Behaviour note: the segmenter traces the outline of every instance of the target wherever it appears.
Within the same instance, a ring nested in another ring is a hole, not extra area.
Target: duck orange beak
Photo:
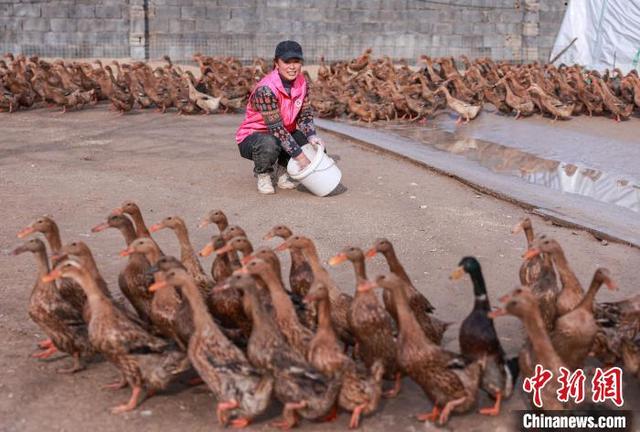
[[[91,228],[91,232],[95,233],[100,232],[108,228],[109,228],[109,226],[107,222],[106,222],[99,224]]]
[[[487,313],[487,316],[492,319],[496,319],[495,318],[508,315],[506,310],[502,308],[497,308],[499,309],[496,309]]]
[[[358,283],[356,290],[359,292],[366,292],[371,290],[377,286],[374,282],[368,280],[359,284]]]
[[[375,247],[371,247],[365,254],[365,258],[368,259],[375,257],[377,253],[377,251]]]
[[[616,282],[610,279],[606,279],[604,283],[606,283],[605,284],[609,290],[616,291],[618,288],[618,286]]]
[[[214,251],[212,242],[209,242],[200,250],[199,255],[203,257],[207,257],[208,256]]]
[[[201,222],[199,223],[198,228],[200,229],[204,228],[209,225],[210,221],[208,219],[204,218],[203,218]]]
[[[274,236],[273,231],[270,230],[263,238],[263,240],[268,241],[266,240],[271,240]]]
[[[132,248],[128,248],[120,251],[119,255],[122,257],[126,257],[134,253],[134,250]]]
[[[533,248],[529,249],[523,253],[522,258],[525,260],[529,260],[537,256],[541,253],[540,249],[536,248]]]
[[[114,208],[111,213],[113,215],[122,215],[124,212],[122,208],[120,207],[116,207],[118,208]]]
[[[250,255],[245,256],[241,259],[241,263],[243,266],[247,264],[250,260],[254,259],[254,257],[251,253]]]
[[[340,253],[330,258],[328,262],[330,266],[336,266],[344,262],[348,259],[346,254],[344,253]]]
[[[50,260],[53,262],[59,262],[68,255],[64,254],[53,254],[50,256]]]
[[[53,281],[62,277],[62,272],[58,269],[54,269],[46,275],[41,278],[42,283],[48,283]]]
[[[230,244],[225,244],[224,246],[220,248],[215,250],[215,253],[219,255],[224,254],[222,253],[227,253],[233,250],[233,249]]]
[[[463,276],[465,272],[463,267],[462,266],[458,266],[454,271],[452,271],[449,277],[450,280],[458,280]]]
[[[168,283],[164,280],[160,280],[162,281],[158,281],[149,286],[148,290],[153,293],[154,292],[160,289],[164,288],[168,286]]]
[[[513,234],[516,234],[522,231],[523,230],[523,226],[522,222],[519,222],[519,223],[513,226],[511,230],[512,235]]]
[[[505,303],[509,301],[511,297],[511,294],[506,294],[500,297],[499,297],[498,301],[502,303]]]
[[[17,235],[18,238],[23,238],[35,232],[35,230],[32,226],[28,226],[18,232]]]
[[[163,228],[163,227],[162,223],[155,223],[157,224],[153,224],[149,229],[150,232],[155,232]]]
[[[285,250],[289,249],[289,246],[287,242],[286,241],[276,247],[274,250],[274,251],[279,252],[285,251]]]

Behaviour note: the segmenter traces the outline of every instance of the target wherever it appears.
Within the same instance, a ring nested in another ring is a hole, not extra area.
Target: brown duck
[[[519,277],[522,285],[531,287],[533,294],[537,297],[541,310],[542,316],[547,326],[548,331],[552,331],[556,316],[556,303],[558,292],[556,276],[552,260],[550,255],[542,253],[525,261],[524,260],[520,268]],[[528,217],[525,218],[512,229],[512,235],[524,230],[528,248],[533,247],[534,235],[531,221]]]
[[[329,260],[329,264],[334,266],[348,260],[353,264],[356,277],[356,287],[354,299],[350,307],[348,316],[351,330],[356,340],[358,357],[363,361],[367,368],[371,368],[375,361],[381,361],[385,371],[385,378],[395,380],[395,387],[386,393],[386,397],[395,397],[399,392],[401,384],[401,374],[396,363],[397,352],[392,319],[378,299],[373,290],[374,285],[367,280],[364,253],[359,247],[346,247],[338,254]]]
[[[210,224],[215,224],[219,231],[218,236],[213,236],[211,239],[211,243],[213,250],[218,249],[224,246],[224,240],[222,238],[222,232],[229,226],[227,216],[220,210],[211,210],[208,214],[199,224],[199,228],[203,228]],[[233,271],[230,260],[234,256],[230,253],[226,254],[217,254],[212,264],[211,273],[214,282],[221,282],[231,275]],[[240,267],[236,262],[234,268]]]
[[[315,246],[311,239],[298,235],[293,235],[275,249],[278,252],[293,248],[299,250],[303,253],[310,264],[314,275],[314,280],[323,284],[328,289],[331,302],[332,321],[336,332],[341,340],[347,345],[354,345],[354,339],[349,327],[348,316],[348,312],[353,298],[340,290],[331,277],[326,269],[322,265]]]
[[[532,349],[538,363],[545,369],[550,370],[556,377],[560,372],[560,367],[568,367],[555,350],[547,331],[538,306],[536,298],[527,287],[523,287],[515,290],[499,299],[504,304],[503,308],[490,312],[489,315],[492,319],[509,314],[517,317],[523,322],[528,338],[531,342]],[[555,379],[551,379],[541,390],[543,410],[563,410],[567,408],[565,404],[558,400],[557,393],[560,383]],[[521,363],[521,370],[526,370],[526,366]],[[522,377],[526,379],[531,376],[525,373]]]
[[[193,331],[193,323],[188,304],[180,288],[170,286],[165,289],[153,294],[150,311],[150,318],[155,330],[164,337],[174,340],[182,351],[186,351],[189,339]],[[134,253],[144,254],[152,266],[145,272],[150,274],[155,266],[162,271],[155,273],[154,278],[156,282],[162,279],[164,272],[177,268],[184,268],[181,262],[172,256],[161,255],[157,244],[150,238],[138,238],[131,243],[128,248],[121,251],[120,256],[129,256]]]
[[[306,357],[313,334],[310,330],[302,325],[298,319],[295,308],[276,273],[268,263],[258,258],[255,258],[246,264],[243,270],[255,277],[260,278],[269,290],[274,310],[274,316],[280,330],[293,350],[294,350],[302,356]]]
[[[530,259],[542,253],[549,254],[558,272],[562,287],[556,299],[556,316],[558,317],[563,315],[574,309],[583,298],[584,292],[580,283],[575,274],[569,265],[562,248],[558,242],[545,236],[540,236],[527,251],[523,254],[524,259]]]
[[[102,354],[119,369],[128,384],[132,387],[132,393],[129,401],[112,409],[112,413],[119,413],[135,409],[139,403],[140,396],[144,387],[150,394],[167,386],[172,376],[188,367],[187,357],[182,353],[170,350],[166,342],[151,335],[126,317],[101,291],[88,271],[72,260],[66,260],[61,263],[51,272],[43,278],[44,282],[52,281],[61,277],[72,277],[86,292],[91,310],[91,320],[89,324],[89,338],[93,347]]]
[[[50,217],[46,216],[42,216],[23,229],[17,234],[18,238],[23,238],[37,232],[43,233],[49,245],[50,253],[54,256],[59,254],[62,247],[62,243],[59,229],[57,223]],[[86,303],[86,296],[80,287],[74,281],[67,279],[61,279],[59,289],[63,298],[79,311],[83,310]],[[55,267],[59,261],[52,261],[50,266]]]
[[[120,207],[115,208],[111,213],[117,215],[127,214],[132,218],[135,225],[136,237],[151,237],[150,233],[146,225],[141,211],[139,207],[135,202],[131,201],[124,201]]]
[[[213,281],[207,277],[198,258],[189,238],[188,230],[183,219],[177,216],[168,216],[160,222],[153,225],[149,228],[150,232],[154,232],[166,228],[173,230],[178,240],[180,248],[180,258],[182,262],[194,279],[198,285],[204,296],[208,295],[213,287]]]
[[[599,328],[593,314],[595,294],[604,283],[611,290],[617,289],[608,270],[604,268],[598,268],[594,274],[590,287],[578,305],[571,311],[557,318],[551,337],[552,343],[557,353],[572,370],[582,367],[584,362],[592,347]]]
[[[71,306],[63,297],[53,281],[46,282],[41,279],[48,274],[50,269],[45,245],[40,239],[32,239],[12,251],[11,255],[18,255],[27,252],[33,253],[36,259],[38,268],[36,282],[33,287],[29,300],[28,312],[30,317],[44,332],[50,338],[48,343],[40,346],[47,349],[32,356],[41,359],[47,358],[59,351],[67,353],[73,357],[73,365],[69,368],[57,370],[62,373],[73,373],[84,369],[83,358],[92,354],[93,350],[89,341],[87,326],[80,311]]]
[[[244,310],[242,302],[242,296],[240,292],[234,288],[222,289],[214,289],[205,299],[211,313],[221,325],[229,329],[238,329],[245,340],[251,335],[251,324]],[[248,250],[253,251],[251,244],[242,240],[247,238],[241,236],[233,237],[226,243],[221,235],[212,237],[211,242],[207,243],[198,255],[205,257],[215,252],[217,257],[223,257],[225,263],[229,263],[228,272],[233,273],[229,256],[233,256],[237,261],[238,257],[236,248],[246,248],[244,252],[249,253]],[[229,275],[218,281],[216,286],[219,287],[226,284]],[[220,273],[219,278],[224,274]]]
[[[273,426],[288,429],[296,425],[298,421],[298,416],[311,420],[322,418],[331,410],[337,398],[341,383],[340,373],[334,378],[326,377],[306,362],[304,358],[292,350],[279,330],[274,318],[266,310],[258,295],[256,285],[252,278],[235,273],[230,279],[229,285],[243,291],[243,301],[246,311],[253,323],[252,331],[247,350],[248,360],[263,373],[271,373],[275,379],[274,394],[279,401],[284,404],[283,420],[271,423]]]
[[[429,420],[433,421],[438,420],[440,424],[446,423],[452,412],[461,413],[469,410],[476,404],[476,396],[482,373],[484,361],[476,361],[463,368],[459,368],[452,364],[450,355],[435,344],[424,334],[409,305],[409,299],[403,286],[407,283],[394,274],[390,273],[376,277],[376,285],[391,291],[397,309],[399,330],[398,339],[398,364],[423,390],[435,406],[430,414],[417,415],[419,420],[424,421]]]
[[[120,272],[118,276],[118,284],[121,291],[131,304],[142,321],[147,324],[151,324],[150,313],[151,303],[153,296],[148,291],[148,287],[152,282],[152,278],[144,274],[150,265],[144,254],[140,253],[133,253],[128,256],[127,265]],[[136,236],[133,224],[129,218],[124,215],[111,214],[104,223],[94,226],[91,231],[95,233],[103,231],[108,228],[115,228],[119,230],[123,236],[127,247],[136,239]]]
[[[406,282],[407,294],[411,308],[425,334],[436,344],[440,344],[443,336],[449,324],[441,321],[431,315],[434,310],[434,308],[426,297],[415,288],[409,276],[400,262],[390,241],[384,237],[376,240],[374,246],[366,252],[365,258],[373,258],[376,254],[381,253],[386,259],[390,271]],[[386,309],[396,322],[398,322],[393,296],[386,289],[383,293],[383,298]]]
[[[301,250],[294,248],[290,249],[291,265],[289,280],[289,285],[292,291],[300,296],[305,296],[308,292],[313,282],[313,272],[310,265]],[[277,225],[270,230],[263,239],[268,240],[275,237],[279,237],[286,240],[293,235],[292,231],[285,225]]]
[[[250,364],[243,352],[228,340],[209,314],[206,306],[193,278],[184,269],[175,268],[164,272],[164,276],[150,287],[151,291],[159,293],[168,287],[181,290],[189,303],[194,325],[194,330],[188,344],[188,355],[191,363],[218,400],[216,412],[219,423],[224,428],[232,417],[231,424],[235,429],[248,426],[252,419],[265,411],[269,404],[273,386],[273,377],[262,374]]]
[[[359,425],[361,416],[370,414],[376,410],[379,405],[382,394],[382,377],[384,373],[384,367],[380,359],[373,362],[370,371],[357,367],[356,363],[344,354],[331,323],[330,303],[328,291],[323,284],[313,284],[304,301],[317,303],[318,317],[317,331],[310,343],[307,359],[314,367],[327,376],[334,376],[338,371],[343,370],[342,385],[338,399],[338,405],[342,408],[353,413],[348,427],[355,430]]]

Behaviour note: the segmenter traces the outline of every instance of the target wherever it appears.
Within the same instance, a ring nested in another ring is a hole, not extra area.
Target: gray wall
[[[88,0],[0,0],[0,48],[4,52],[46,55],[61,57],[84,57],[105,56],[128,57],[130,53],[129,44],[129,0],[104,0],[100,2]]]
[[[556,0],[148,0],[102,0],[99,7],[95,1],[79,0],[40,1],[0,0],[0,48],[6,51],[53,56],[78,57],[107,56],[145,58],[157,58],[167,53],[176,60],[188,59],[196,52],[214,55],[232,55],[248,60],[255,56],[271,57],[276,43],[285,38],[296,39],[302,43],[309,63],[324,55],[330,60],[354,57],[367,47],[373,47],[375,55],[385,55],[412,60],[425,53],[435,56],[465,54],[470,57],[487,56],[497,59],[520,61],[547,60],[566,7],[564,1]]]

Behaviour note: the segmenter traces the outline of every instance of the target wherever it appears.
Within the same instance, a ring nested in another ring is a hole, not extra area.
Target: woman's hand
[[[312,144],[325,146],[324,145],[324,143],[322,139],[317,135],[313,135],[308,138],[308,142]]]
[[[300,168],[300,171],[304,170],[311,162],[308,158],[304,153],[305,152],[301,152],[298,156],[294,157]]]

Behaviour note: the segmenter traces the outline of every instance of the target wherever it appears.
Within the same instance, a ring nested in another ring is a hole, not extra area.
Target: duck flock
[[[503,308],[493,311],[479,262],[473,257],[464,257],[450,275],[453,280],[468,274],[473,284],[474,307],[459,329],[460,354],[439,346],[450,323],[440,320],[428,299],[414,286],[388,239],[377,239],[363,249],[349,245],[328,260],[329,267],[351,262],[355,273],[355,292],[353,296],[337,285],[321,259],[312,239],[279,224],[266,232],[263,240],[282,239],[278,246],[255,248],[240,225],[230,225],[222,210],[210,211],[198,227],[216,226],[214,235],[198,254],[191,243],[186,223],[178,216],[167,217],[147,228],[137,203],[127,201],[91,230],[95,233],[114,227],[124,236],[122,268],[117,279],[122,296],[114,296],[104,280],[88,246],[78,240],[63,245],[56,222],[49,216],[40,216],[17,234],[26,240],[12,254],[33,253],[38,269],[28,307],[30,316],[48,337],[33,357],[43,359],[60,352],[69,354],[73,361],[62,373],[73,373],[88,368],[99,355],[118,369],[122,378],[108,388],[132,388],[129,401],[112,409],[114,413],[134,410],[142,400],[160,391],[181,373],[196,373],[217,399],[216,416],[221,426],[247,427],[276,400],[283,405],[282,418],[271,424],[288,430],[302,420],[335,420],[339,408],[351,413],[350,428],[358,428],[362,417],[377,412],[382,397],[393,398],[401,391],[401,381],[406,375],[421,387],[427,399],[412,401],[415,407],[432,405],[432,411],[416,415],[419,420],[445,424],[451,415],[474,410],[480,389],[496,402],[478,409],[482,415],[499,415],[501,403],[513,393],[517,376],[532,377],[537,363],[556,374],[563,367],[573,371],[583,368],[588,357],[607,367],[619,365],[640,379],[640,295],[611,304],[594,301],[600,287],[616,288],[608,269],[598,268],[586,292],[572,270],[558,242],[543,235],[535,236],[528,217],[513,229],[525,233],[527,245],[519,272],[521,287],[499,299]],[[492,320],[508,313],[522,320],[527,335],[517,358],[506,358]],[[175,233],[180,249],[180,258],[165,255],[150,233],[169,228]],[[560,402],[556,396],[559,384],[551,380],[543,389],[544,410],[571,409],[573,401]],[[365,262],[379,255],[385,258],[390,270],[374,278],[367,276]],[[204,271],[198,256],[216,255],[209,273]],[[280,263],[279,253],[290,253],[291,266],[287,275]]]
[[[332,118],[346,117],[367,122],[396,119],[427,120],[447,108],[457,114],[459,122],[475,119],[488,102],[505,115],[513,115],[517,118],[538,114],[558,119],[567,119],[579,115],[604,115],[619,121],[631,117],[640,110],[640,77],[635,69],[624,75],[618,68],[601,74],[578,65],[557,67],[551,64],[512,64],[481,58],[470,61],[466,56],[435,58],[422,55],[418,67],[409,67],[405,61],[395,66],[389,57],[372,58],[372,50],[368,49],[355,59],[327,64],[321,58],[316,81],[306,76],[312,87],[311,102],[319,117]],[[168,56],[164,56],[165,65],[153,68],[146,62],[106,65],[97,59],[94,63],[55,61],[51,63],[36,57],[5,55],[7,60],[0,60],[0,110],[12,112],[48,104],[62,108],[63,112],[108,100],[116,111],[123,113],[138,109],[155,108],[164,113],[168,110],[182,114],[210,113],[243,109],[253,87],[271,68],[265,59],[256,58],[250,66],[244,66],[236,58],[207,56],[197,53],[192,59],[199,64],[200,78],[174,64]]]

